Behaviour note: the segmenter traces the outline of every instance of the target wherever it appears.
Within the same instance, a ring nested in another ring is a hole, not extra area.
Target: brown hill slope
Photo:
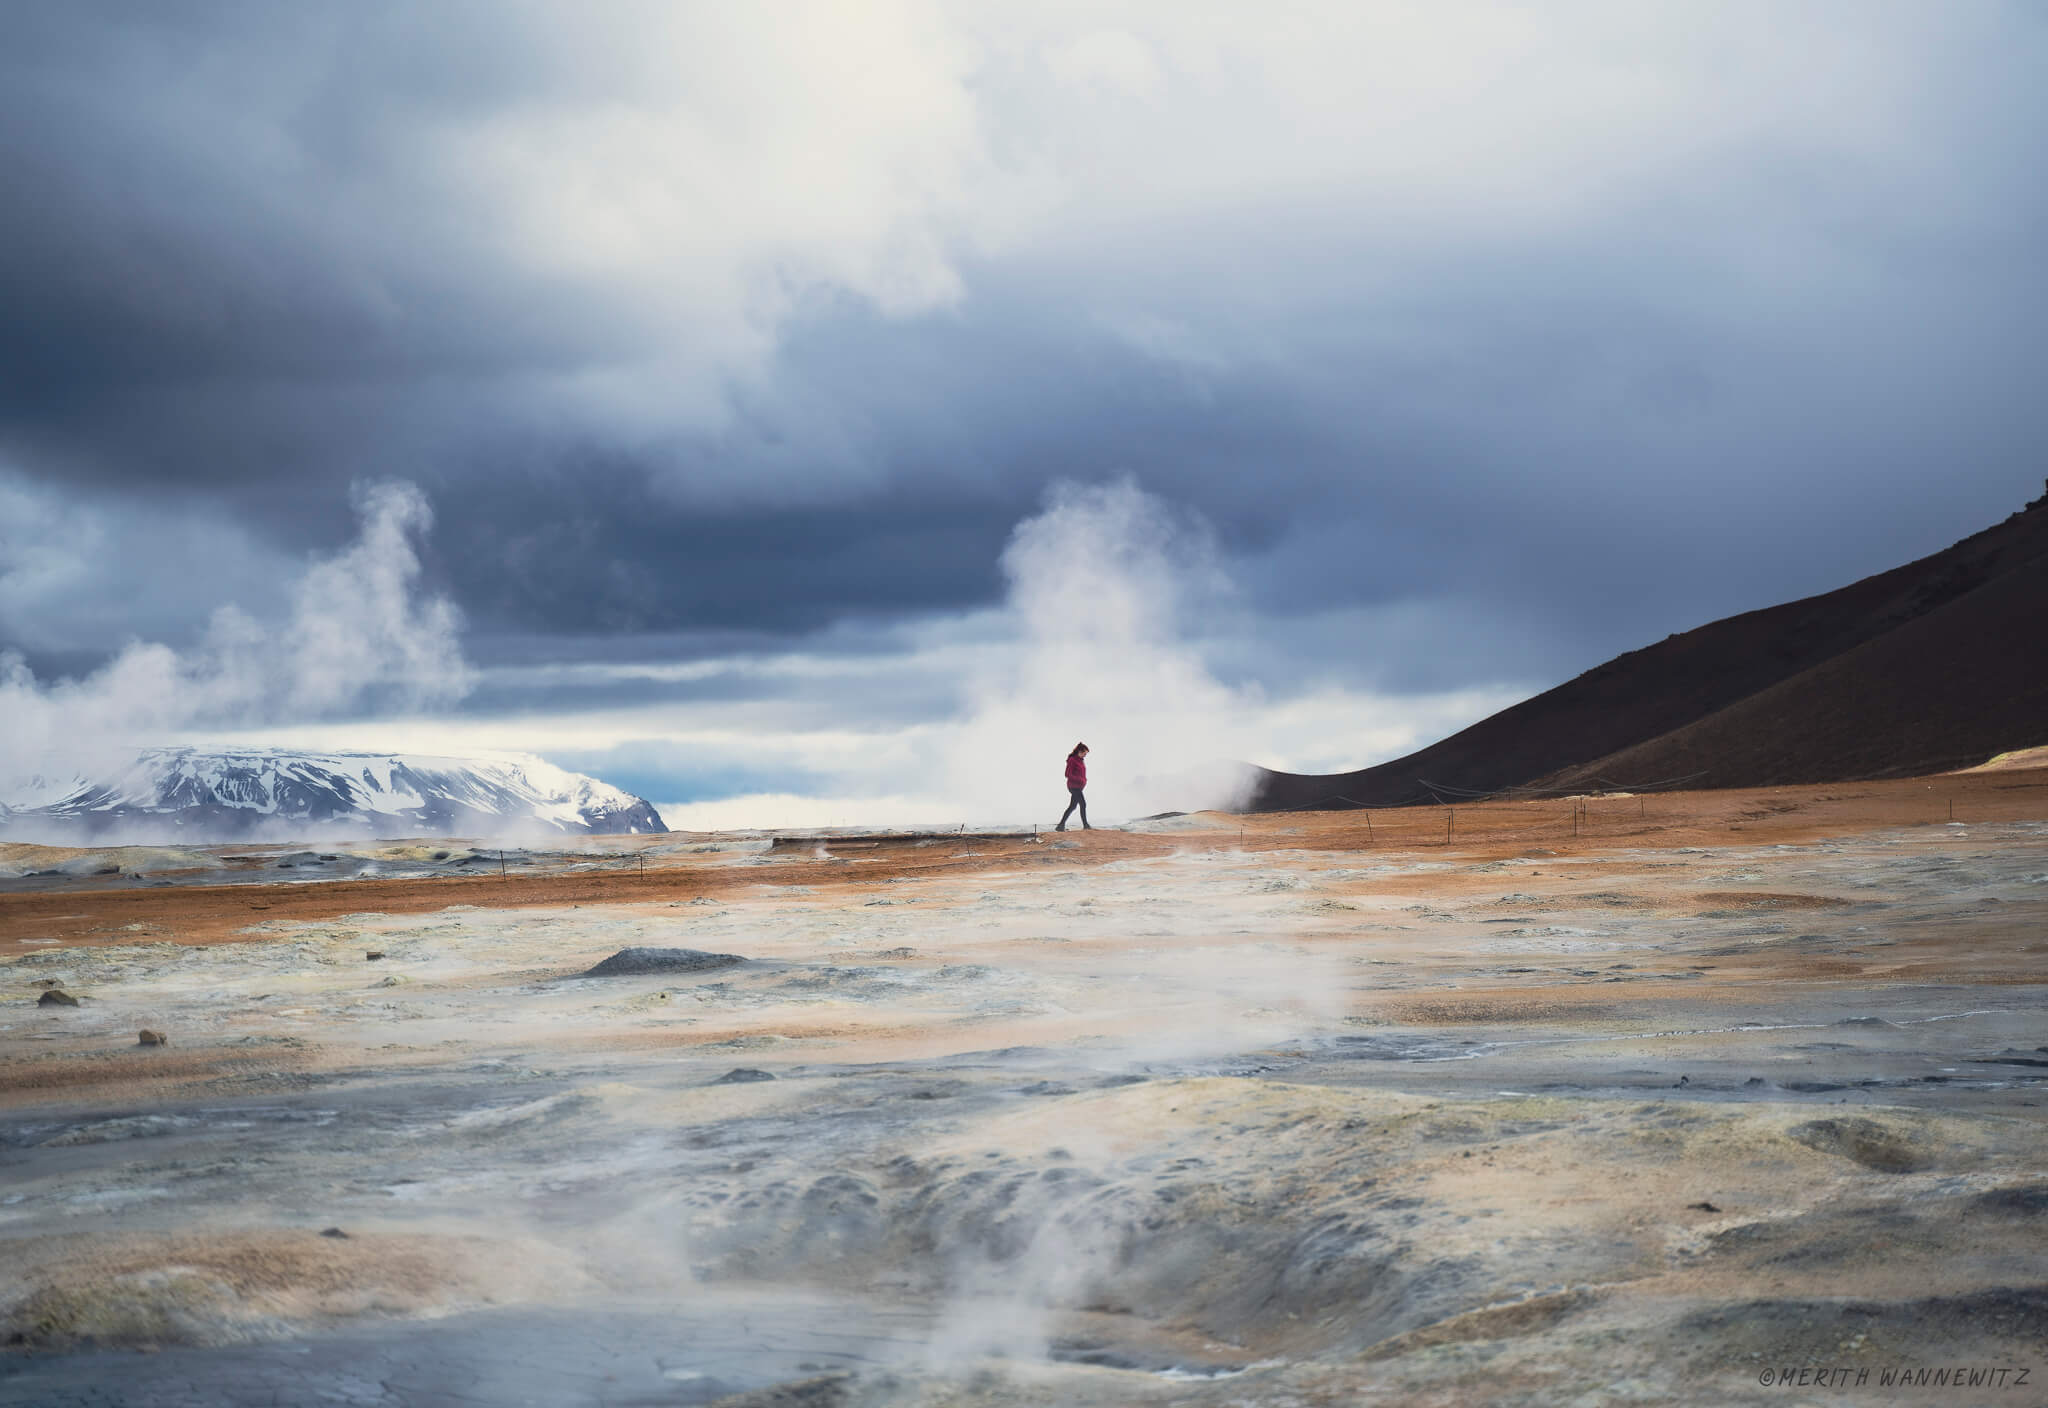
[[[1693,788],[1753,786],[1920,774],[1974,765],[1992,755],[2048,738],[2048,556],[1998,577],[1970,594],[1681,729],[1541,780],[1538,785],[1574,790],[1602,785],[1597,779],[1647,779],[1694,774]]]
[[[1754,785],[1908,774],[1977,762],[1995,752],[2048,741],[2048,509],[2048,493],[2018,514],[1939,553],[1819,596],[1725,619],[1621,656],[1408,757],[1354,772],[1319,776],[1263,772],[1253,810],[1407,805],[1524,788],[1644,787],[1683,778],[1694,787]]]

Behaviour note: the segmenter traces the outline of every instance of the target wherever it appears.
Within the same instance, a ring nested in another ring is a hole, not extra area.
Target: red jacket
[[[1065,769],[1066,783],[1069,789],[1079,789],[1085,787],[1087,780],[1085,760],[1080,755],[1069,755],[1066,760]]]

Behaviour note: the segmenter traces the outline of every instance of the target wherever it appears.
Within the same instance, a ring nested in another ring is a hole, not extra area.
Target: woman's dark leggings
[[[1081,825],[1090,830],[1083,788],[1069,788],[1070,802],[1059,823],[1060,828],[1064,828],[1068,819],[1077,807],[1080,811]]]

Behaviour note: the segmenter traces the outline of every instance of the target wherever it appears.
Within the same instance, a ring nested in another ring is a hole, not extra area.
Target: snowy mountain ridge
[[[487,835],[532,828],[563,833],[652,833],[667,829],[651,804],[609,784],[520,753],[461,757],[369,752],[303,752],[289,749],[160,747],[140,750],[127,765],[100,775],[45,775],[19,780],[0,795],[0,828],[19,838],[91,837],[118,831],[191,841],[241,839],[264,833],[285,837],[315,831],[381,836]]]

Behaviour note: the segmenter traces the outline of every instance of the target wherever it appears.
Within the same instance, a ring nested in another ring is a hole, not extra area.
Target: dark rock
[[[1720,1209],[1709,1201],[1700,1201],[1688,1205],[1688,1209],[1710,1213],[1719,1213]]]
[[[365,955],[366,961],[378,961],[383,959],[386,955],[383,951],[367,951]]]
[[[40,995],[37,1005],[41,1007],[63,1006],[76,1007],[80,1005],[78,999],[59,988],[51,988]]]
[[[713,953],[690,949],[635,946],[623,949],[589,969],[583,976],[612,976],[707,971],[738,965],[748,960],[738,955]]]
[[[1874,1170],[1896,1173],[1912,1172],[1927,1166],[1930,1160],[1899,1133],[1872,1120],[1852,1117],[1811,1121],[1786,1131],[1790,1138],[1818,1151],[1837,1155]]]
[[[2038,1067],[2048,1067],[2048,1055],[2038,1054],[2040,1048],[2032,1052],[2016,1048],[2010,1048],[1991,1057],[1968,1058],[1973,1064],[2005,1064]]]
[[[326,1238],[347,1240],[350,1236],[344,1230],[338,1227],[330,1227],[322,1230],[319,1235]]]
[[[1970,1201],[1970,1209],[1975,1212],[2007,1216],[2048,1216],[2048,1183],[2036,1183],[1992,1190],[1979,1195]]]
[[[777,1079],[773,1074],[760,1069],[743,1067],[732,1069],[711,1083],[716,1085],[763,1082]]]
[[[166,1034],[145,1028],[140,1031],[138,1037],[138,1045],[145,1046],[163,1046],[168,1045],[168,1038]]]
[[[839,1408],[851,1402],[851,1380],[847,1375],[829,1375],[809,1379],[785,1382],[719,1398],[708,1408]]]

